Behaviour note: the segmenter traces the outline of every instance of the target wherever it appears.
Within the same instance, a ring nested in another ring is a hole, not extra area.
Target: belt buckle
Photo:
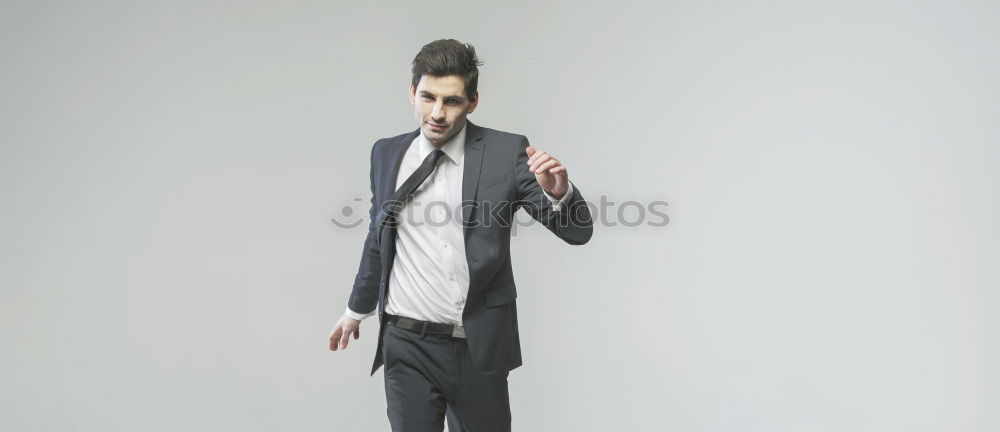
[[[464,327],[460,326],[453,326],[452,337],[461,338],[466,338]]]

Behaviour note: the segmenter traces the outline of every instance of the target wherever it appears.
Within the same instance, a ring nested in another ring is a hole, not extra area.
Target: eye
[[[422,98],[429,101],[433,100],[433,98],[431,96],[427,95],[423,95]]]

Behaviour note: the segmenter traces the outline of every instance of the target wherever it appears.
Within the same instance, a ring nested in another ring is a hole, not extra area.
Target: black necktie
[[[396,221],[399,212],[413,193],[435,169],[438,162],[445,153],[439,149],[435,149],[424,159],[422,163],[389,198],[384,207],[384,211],[386,215],[382,222],[383,226],[388,225],[393,227],[397,226]],[[381,228],[379,231],[379,239],[381,239]]]

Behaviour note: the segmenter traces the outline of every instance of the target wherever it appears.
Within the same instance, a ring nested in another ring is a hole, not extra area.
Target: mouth
[[[446,129],[447,125],[441,125],[429,122],[425,122],[433,131],[438,132],[444,131]]]

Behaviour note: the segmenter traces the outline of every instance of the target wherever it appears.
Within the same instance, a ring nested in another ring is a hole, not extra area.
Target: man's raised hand
[[[565,167],[556,159],[543,151],[539,151],[528,145],[526,152],[529,158],[527,162],[529,166],[529,171],[535,174],[537,183],[550,195],[554,198],[560,199],[564,196],[568,189],[568,173]]]

